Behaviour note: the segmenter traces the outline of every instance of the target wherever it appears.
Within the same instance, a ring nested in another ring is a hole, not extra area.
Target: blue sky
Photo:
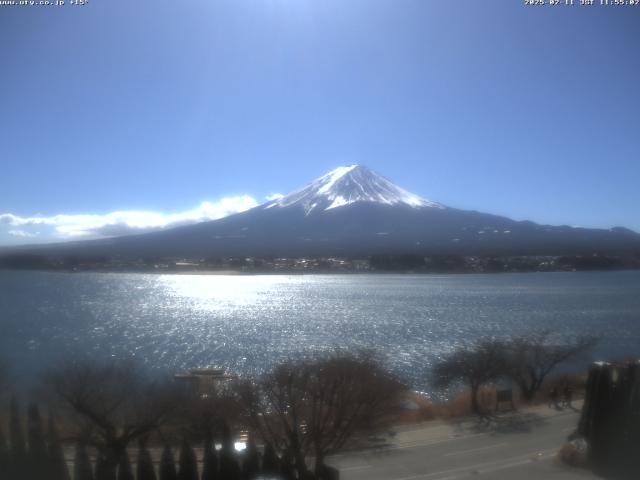
[[[324,0],[193,0],[189,2],[92,0],[84,7],[0,6],[0,245],[88,237],[116,222],[152,228],[220,216],[261,203],[270,194],[289,191],[338,166],[356,163],[367,165],[412,192],[453,207],[468,208],[546,223],[604,227],[623,225],[640,231],[640,130],[640,7],[523,6],[524,1]]]

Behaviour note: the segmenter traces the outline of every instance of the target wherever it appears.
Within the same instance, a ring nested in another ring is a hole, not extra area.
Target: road
[[[329,462],[340,470],[342,480],[452,480],[473,477],[495,480],[510,479],[527,480],[552,479],[565,480],[578,479],[583,480],[600,478],[583,469],[568,467],[560,463],[555,455],[577,425],[579,414],[576,410],[555,411],[546,406],[499,416],[489,421],[468,420],[456,423],[430,422],[411,428],[401,429],[382,447],[360,452],[353,452],[333,457]]]

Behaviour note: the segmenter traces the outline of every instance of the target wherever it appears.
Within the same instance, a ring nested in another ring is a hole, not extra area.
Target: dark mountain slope
[[[214,256],[316,256],[347,255],[362,256],[380,253],[463,254],[468,255],[550,255],[640,252],[640,235],[623,228],[607,230],[540,225],[529,221],[518,222],[499,216],[450,208],[409,193],[361,165],[338,168],[295,192],[280,199],[223,219],[140,235],[28,248],[29,250],[49,254],[100,255],[131,257],[161,256],[195,258]]]

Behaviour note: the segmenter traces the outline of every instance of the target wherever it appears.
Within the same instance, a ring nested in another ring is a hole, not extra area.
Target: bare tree
[[[309,474],[306,458],[313,455],[315,475],[321,475],[326,467],[324,462],[326,457],[339,451],[357,435],[363,435],[378,430],[399,406],[405,387],[384,369],[373,356],[365,353],[353,354],[338,352],[330,356],[300,363],[290,362],[281,365],[257,383],[247,382],[239,387],[240,396],[244,402],[250,425],[269,444],[273,445],[292,458],[299,478],[307,478]]]
[[[104,365],[69,363],[48,373],[45,378],[46,384],[66,408],[71,418],[75,420],[80,431],[89,437],[90,442],[102,452],[107,470],[114,471],[131,441],[149,434],[163,424],[180,402],[179,392],[171,385],[148,381],[132,363],[113,363]]]
[[[598,338],[591,336],[580,336],[554,340],[549,331],[543,331],[531,335],[516,338],[506,342],[505,346],[508,360],[506,364],[508,376],[518,385],[523,399],[530,402],[542,386],[546,377],[561,364],[576,359],[585,354],[597,344]]]
[[[505,375],[506,366],[505,345],[503,341],[492,339],[483,339],[470,346],[457,349],[436,363],[433,373],[435,386],[447,387],[458,382],[464,383],[470,388],[471,396],[471,409],[473,413],[481,413],[478,397],[478,392],[482,386]]]

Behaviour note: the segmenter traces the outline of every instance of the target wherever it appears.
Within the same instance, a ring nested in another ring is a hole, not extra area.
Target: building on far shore
[[[224,389],[226,384],[231,380],[236,379],[235,375],[228,374],[224,369],[216,367],[208,367],[206,368],[200,368],[192,369],[185,373],[174,375],[174,380],[185,384],[190,391],[195,395],[204,398],[215,396]]]

